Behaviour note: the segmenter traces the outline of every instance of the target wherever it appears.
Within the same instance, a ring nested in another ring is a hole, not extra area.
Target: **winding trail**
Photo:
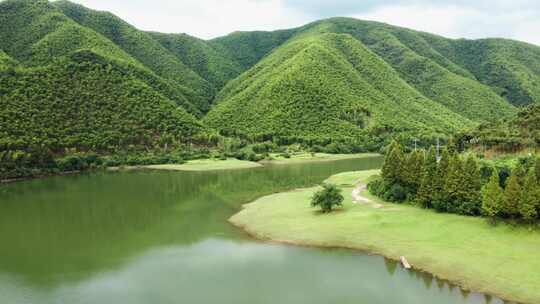
[[[353,199],[353,203],[358,204],[365,204],[377,209],[383,208],[383,205],[375,202],[370,199],[363,196],[360,194],[367,188],[366,184],[359,184],[352,192],[351,194]]]

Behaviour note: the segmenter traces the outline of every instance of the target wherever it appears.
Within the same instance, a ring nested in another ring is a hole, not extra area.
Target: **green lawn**
[[[364,170],[366,171],[361,171],[347,172],[334,175],[324,181],[326,183],[331,183],[340,186],[355,186],[360,183],[364,182],[365,183],[370,177],[380,173],[380,170]]]
[[[203,159],[201,160],[195,160],[189,161],[183,164],[177,165],[172,164],[160,165],[156,165],[144,166],[144,168],[151,169],[167,170],[190,171],[202,171],[221,170],[240,169],[255,168],[263,166],[255,162],[245,161],[234,159],[221,160],[211,159]]]
[[[262,239],[304,245],[332,247],[344,247],[364,250],[396,259],[405,255],[413,267],[430,272],[442,278],[456,282],[466,289],[494,294],[506,299],[529,303],[540,303],[540,232],[503,224],[493,227],[481,218],[465,217],[449,214],[441,214],[411,206],[388,204],[381,201],[385,208],[375,209],[368,205],[353,204],[351,200],[352,186],[344,186],[343,193],[345,198],[343,210],[326,215],[310,207],[310,197],[317,188],[304,189],[267,196],[245,206],[243,210],[229,220],[234,224],[243,228],[251,234]],[[334,176],[329,179],[338,184],[353,184],[366,181],[370,174],[365,171]],[[375,201],[380,201],[366,193],[363,194]]]
[[[284,158],[281,154],[273,153],[269,155],[272,157],[272,160],[267,160],[261,161],[262,163],[281,164],[286,164],[306,162],[323,161],[331,161],[345,159],[352,159],[361,158],[381,156],[378,154],[371,153],[353,154],[342,154],[310,153],[301,153],[291,154],[291,158]]]

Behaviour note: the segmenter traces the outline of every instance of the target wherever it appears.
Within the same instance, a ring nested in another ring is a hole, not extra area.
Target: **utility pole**
[[[414,149],[415,153],[417,149],[417,140],[418,139],[414,138]]]

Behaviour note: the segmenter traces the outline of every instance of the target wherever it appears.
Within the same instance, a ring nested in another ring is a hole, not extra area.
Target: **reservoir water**
[[[270,193],[314,185],[338,172],[378,168],[383,161],[379,158],[268,166],[255,169],[203,172],[136,171],[106,172],[41,179],[0,186],[0,304],[57,303],[82,304],[107,303],[182,303],[191,304],[228,303],[235,304],[280,303],[333,303],[398,304],[502,303],[499,299],[480,294],[467,292],[424,273],[403,270],[398,264],[380,257],[350,250],[305,248],[264,243],[252,239],[228,223],[227,219],[239,210],[243,204]]]

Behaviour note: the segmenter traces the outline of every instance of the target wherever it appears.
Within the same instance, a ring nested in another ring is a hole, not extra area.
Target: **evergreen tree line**
[[[439,212],[453,213],[474,216],[484,216],[494,219],[513,219],[531,222],[540,220],[540,157],[527,164],[521,163],[508,172],[492,167],[481,167],[477,157],[473,154],[459,154],[452,148],[442,148],[438,157],[435,148],[431,148],[427,151],[420,149],[406,153],[401,145],[394,142],[388,147],[382,170],[381,178],[371,181],[368,187],[371,193],[391,202],[410,202],[425,208],[434,209]]]

